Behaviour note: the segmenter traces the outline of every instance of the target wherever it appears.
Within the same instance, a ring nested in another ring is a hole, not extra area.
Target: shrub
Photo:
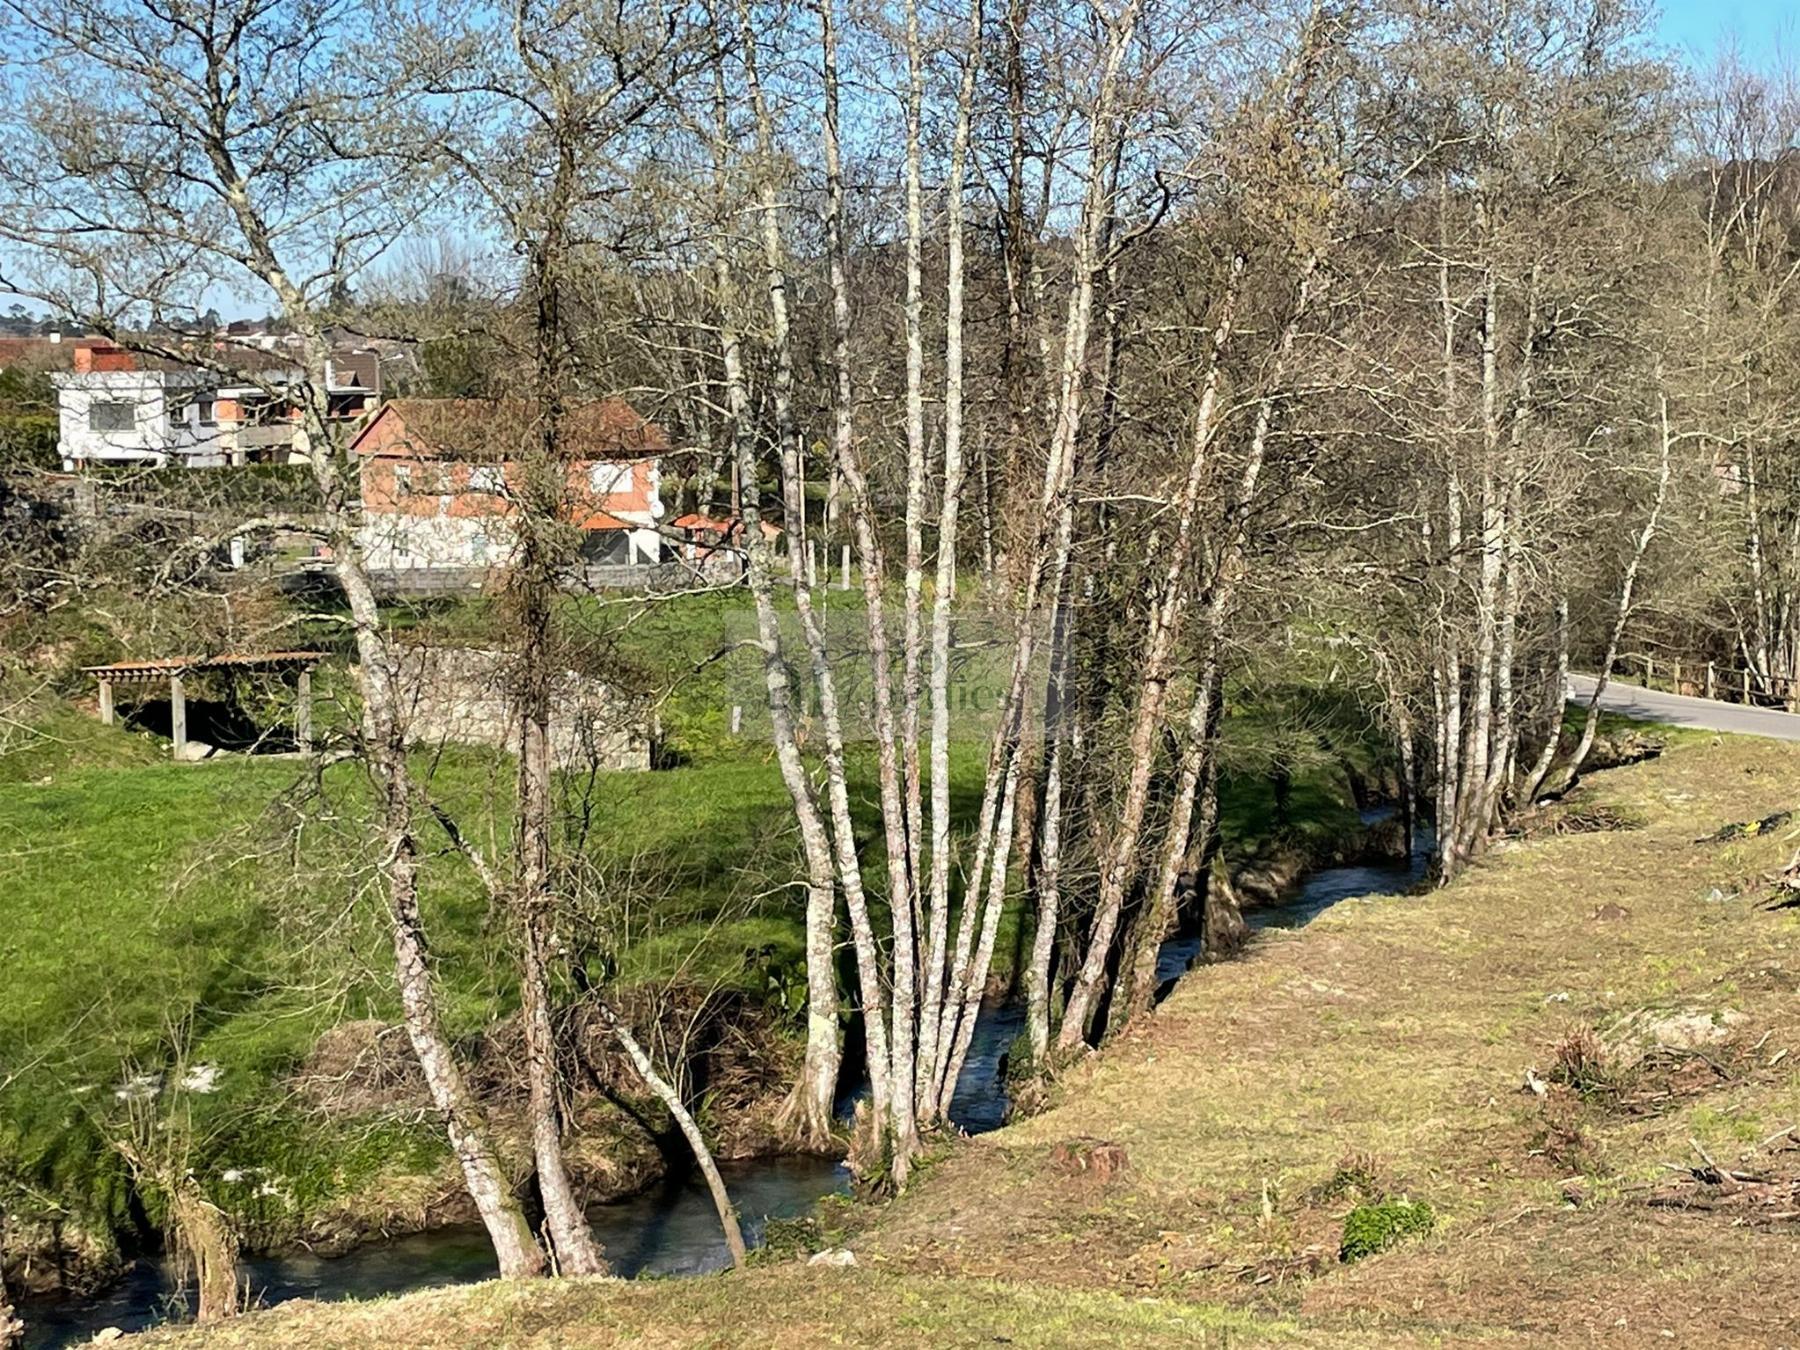
[[[1430,1232],[1435,1223],[1435,1216],[1430,1204],[1397,1199],[1356,1206],[1346,1217],[1339,1254],[1340,1261],[1348,1263],[1382,1252],[1406,1238]]]
[[[1550,1075],[1552,1081],[1564,1084],[1586,1097],[1619,1088],[1623,1075],[1597,1033],[1588,1026],[1576,1026],[1553,1049],[1553,1064]]]

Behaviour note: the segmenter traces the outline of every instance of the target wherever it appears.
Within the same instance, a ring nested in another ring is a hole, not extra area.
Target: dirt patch
[[[335,1025],[320,1036],[291,1082],[301,1099],[317,1109],[334,1114],[354,1115],[368,1112],[419,1109],[428,1104],[424,1083],[405,1029],[370,1018]]]
[[[1052,1151],[1050,1159],[1052,1167],[1062,1174],[1105,1182],[1121,1175],[1130,1168],[1126,1150],[1118,1144],[1102,1139],[1080,1138],[1059,1143]]]
[[[718,1156],[729,1159],[769,1152],[778,1145],[773,1116],[792,1079],[794,1048],[765,1008],[739,996],[685,987],[637,988],[618,991],[613,1000],[640,1040],[664,1063],[680,1063],[691,1097],[706,1100]],[[318,1111],[342,1116],[427,1109],[429,1100],[404,1028],[370,1019],[341,1023],[322,1034],[290,1081],[300,1098]],[[605,1023],[584,1006],[565,1015],[558,1036],[565,1080],[573,1086],[576,1115],[622,1111],[655,1137],[670,1126]],[[522,1026],[515,1015],[496,1022],[460,1046],[470,1082],[484,1102],[503,1117],[527,1100]]]
[[[1640,1009],[1623,1017],[1603,1031],[1587,1025],[1573,1027],[1550,1049],[1550,1070],[1543,1081],[1530,1071],[1526,1087],[1545,1100],[1547,1116],[1553,1113],[1554,1090],[1545,1092],[1545,1082],[1615,1112],[1631,1115],[1652,1115],[1749,1074],[1754,1069],[1753,1048],[1737,1037],[1747,1018],[1734,1010],[1713,1011],[1690,1009]],[[1547,1124],[1548,1141],[1539,1145],[1550,1156],[1573,1151],[1556,1143],[1557,1122]]]

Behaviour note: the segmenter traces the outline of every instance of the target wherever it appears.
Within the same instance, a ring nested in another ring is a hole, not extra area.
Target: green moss
[[[1347,1263],[1380,1253],[1407,1238],[1428,1233],[1435,1225],[1435,1215],[1430,1205],[1424,1202],[1411,1202],[1401,1198],[1359,1205],[1346,1216],[1339,1254],[1340,1261]]]

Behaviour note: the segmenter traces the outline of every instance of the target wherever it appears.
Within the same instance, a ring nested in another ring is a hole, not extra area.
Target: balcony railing
[[[237,445],[242,449],[285,448],[293,445],[299,428],[291,423],[265,425],[255,425],[237,428],[236,435]]]

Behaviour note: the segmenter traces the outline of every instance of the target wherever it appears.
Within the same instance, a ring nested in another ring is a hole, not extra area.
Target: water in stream
[[[496,1273],[492,1246],[479,1223],[446,1227],[360,1247],[340,1257],[324,1258],[300,1252],[244,1260],[243,1271],[257,1304],[270,1305],[301,1297],[328,1300],[378,1297],[429,1287],[491,1279]],[[698,1177],[655,1187],[590,1211],[594,1229],[616,1274],[693,1275],[726,1268],[729,1261],[710,1196]],[[29,1301],[21,1311],[27,1323],[26,1350],[41,1350],[83,1343],[103,1327],[140,1330],[167,1318],[174,1287],[171,1269],[161,1260],[139,1260],[122,1281],[92,1300]],[[740,1213],[748,1242],[759,1243],[766,1220],[803,1215],[821,1197],[848,1185],[847,1170],[831,1159],[807,1156],[783,1156],[720,1165]]]
[[[368,1245],[329,1259],[296,1252],[244,1261],[253,1297],[264,1306],[302,1297],[329,1300],[373,1297],[494,1277],[493,1252],[480,1225],[461,1225]],[[658,1186],[591,1211],[595,1231],[618,1275],[692,1275],[723,1269],[730,1263],[710,1199],[697,1177]],[[85,1342],[102,1327],[140,1330],[166,1318],[174,1289],[171,1271],[162,1261],[139,1260],[121,1282],[93,1300],[28,1301],[24,1308],[27,1350],[46,1350]],[[721,1170],[742,1218],[747,1241],[757,1244],[767,1219],[803,1215],[824,1195],[847,1188],[849,1177],[843,1165],[817,1157],[781,1156],[722,1165]],[[972,1135],[1001,1126],[1008,1104],[1004,1078],[1005,1056],[1024,1027],[1024,1007],[1020,1000],[990,1000],[983,1008],[951,1106],[952,1121]],[[1247,912],[1250,929],[1298,928],[1343,898],[1404,892],[1423,875],[1432,841],[1420,839],[1410,861],[1322,869],[1310,875],[1289,904]],[[1157,974],[1168,986],[1181,977],[1200,954],[1198,937],[1175,937],[1161,949]],[[1384,813],[1364,812],[1370,824]]]

